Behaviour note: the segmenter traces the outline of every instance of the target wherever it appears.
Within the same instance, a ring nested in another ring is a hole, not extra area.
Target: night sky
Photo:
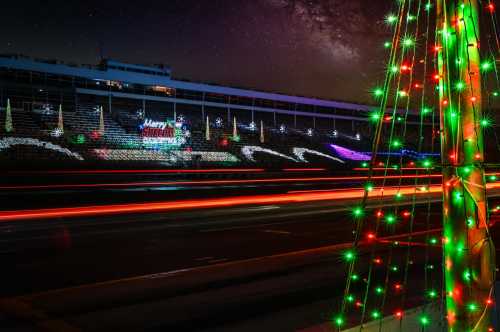
[[[0,17],[0,53],[19,53],[35,57],[59,59],[68,62],[96,64],[99,60],[101,52],[106,57],[127,62],[148,64],[165,63],[173,68],[173,77],[233,86],[350,101],[369,101],[369,89],[383,78],[383,70],[387,55],[382,46],[384,40],[390,37],[390,32],[382,20],[395,1],[385,0],[233,0],[94,1],[60,0],[32,1],[3,2]]]

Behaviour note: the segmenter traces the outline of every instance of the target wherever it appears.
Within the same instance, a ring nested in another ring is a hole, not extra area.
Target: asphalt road
[[[165,330],[187,331],[196,330],[233,331],[269,330],[292,331],[322,324],[330,320],[338,306],[345,284],[346,265],[341,257],[353,239],[352,206],[355,201],[316,201],[290,204],[272,204],[154,213],[78,218],[59,218],[0,223],[0,256],[2,260],[2,281],[0,285],[0,308],[4,315],[0,322],[6,328],[44,326],[55,331],[60,324],[68,330],[110,331]],[[426,223],[426,204],[417,206],[409,262],[411,266],[408,283],[413,288],[407,292],[405,306],[422,304],[423,276],[425,262],[435,264],[437,272],[433,273],[432,282],[440,281],[439,264],[441,259],[439,246],[429,249],[429,260],[421,244],[431,236],[439,236],[441,220],[438,203],[431,207],[429,224]],[[376,242],[365,242],[360,252],[360,273],[367,273],[362,267],[375,258],[381,258],[385,267],[389,258],[403,267],[407,260],[408,221],[401,220],[395,228],[381,228]],[[398,296],[387,296],[386,313],[390,313],[401,304]],[[373,282],[384,282],[384,274],[381,268]],[[324,190],[324,183],[318,187],[308,184],[308,190]],[[43,197],[57,201],[58,193]],[[368,217],[368,223],[373,225],[374,217]],[[401,245],[394,248],[394,241],[401,241]],[[252,190],[265,191],[261,186]],[[402,280],[400,275],[393,280]]]

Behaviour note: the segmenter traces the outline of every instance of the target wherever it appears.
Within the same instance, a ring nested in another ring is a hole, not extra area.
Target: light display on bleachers
[[[224,125],[223,119],[221,117],[217,117],[215,121],[215,126],[218,128],[222,128]]]
[[[258,146],[246,146],[242,147],[241,152],[245,157],[248,161],[256,162],[254,155],[257,152],[263,153],[279,157],[290,160],[295,162],[299,162],[297,160],[291,157],[273,150],[266,148],[265,148]]]
[[[193,151],[185,150],[183,151],[171,151],[171,155],[175,157],[177,161],[188,162],[194,161],[197,157],[199,161],[204,162],[221,162],[236,163],[240,161],[237,157],[227,152],[209,151]]]
[[[304,156],[305,153],[310,154],[329,159],[342,163],[344,163],[344,161],[338,158],[322,153],[318,151],[305,148],[294,147],[293,150],[294,155],[302,162],[309,163],[309,162]]]
[[[236,163],[240,161],[237,157],[227,152],[209,151],[172,150],[166,151],[156,151],[140,149],[93,149],[92,152],[98,159],[109,161],[153,161],[171,164],[187,162],[192,162],[196,160],[200,162],[215,163]]]
[[[330,145],[341,158],[349,160],[360,161],[368,161],[371,159],[371,155],[365,153],[359,152],[343,147],[334,144],[330,144]]]
[[[6,150],[18,145],[25,146],[31,146],[47,150],[52,150],[77,160],[85,160],[79,153],[73,152],[68,149],[52,143],[33,138],[11,137],[6,137],[1,139],[0,140],[0,150]]]
[[[11,108],[10,101],[11,100],[7,99],[7,103],[5,121],[5,132],[9,133],[13,131],[14,130],[13,125],[12,116],[12,112]]]
[[[98,159],[110,161],[152,161],[169,162],[173,161],[168,154],[160,151],[155,151],[139,149],[94,149],[93,152]]]
[[[140,127],[141,131],[141,135],[143,143],[147,146],[153,145],[170,146],[178,146],[186,143],[186,133],[188,132],[187,127],[183,127],[182,123],[178,122],[170,121],[156,121],[149,119],[145,119],[144,123]]]

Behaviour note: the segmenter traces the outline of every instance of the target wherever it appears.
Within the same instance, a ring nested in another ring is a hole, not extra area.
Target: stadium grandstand
[[[21,164],[32,165],[28,161],[36,160],[48,164],[67,165],[75,163],[139,164],[192,167],[247,165],[258,164],[266,168],[281,165],[320,164],[340,168],[370,159],[372,128],[371,114],[378,108],[367,105],[231,87],[173,79],[171,68],[161,65],[153,66],[133,65],[105,59],[95,66],[68,64],[53,60],[40,60],[18,55],[1,55],[0,60],[0,157],[4,165]],[[409,135],[418,135],[419,118],[411,110],[408,115]],[[397,153],[415,158],[417,146],[406,146]],[[393,112],[390,108],[385,116],[390,123],[392,116],[405,117],[404,111]],[[425,137],[436,135],[429,122],[425,124]],[[425,150],[431,152],[430,142],[435,140],[427,139]]]

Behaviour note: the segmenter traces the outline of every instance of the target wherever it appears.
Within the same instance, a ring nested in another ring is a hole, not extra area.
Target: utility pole
[[[487,331],[490,326],[491,303],[495,274],[495,249],[487,230],[488,218],[483,162],[484,156],[482,125],[481,65],[479,50],[480,45],[479,18],[480,7],[477,0],[437,0],[436,49],[438,54],[439,98],[440,107],[441,151],[443,182],[443,220],[444,232],[443,241],[445,285],[446,315],[449,332],[470,331],[480,332]]]

